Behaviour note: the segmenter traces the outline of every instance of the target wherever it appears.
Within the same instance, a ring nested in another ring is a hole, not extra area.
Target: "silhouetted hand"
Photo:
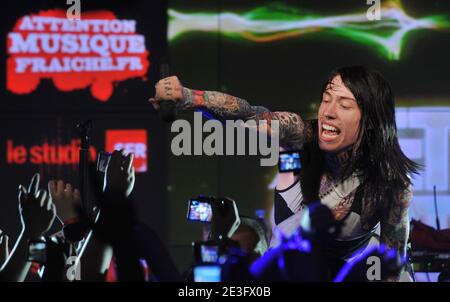
[[[56,211],[55,206],[52,202],[50,197],[46,190],[39,190],[40,177],[38,173],[33,176],[27,191],[24,186],[20,185],[19,188],[19,208],[20,218],[25,238],[32,239],[36,239],[40,237],[49,230],[56,216]]]
[[[1,268],[3,264],[9,256],[9,249],[8,242],[9,238],[1,229],[0,232],[0,268]]]
[[[104,189],[105,194],[117,194],[120,196],[128,197],[131,193],[133,189],[135,181],[135,171],[132,165],[134,155],[131,153],[125,156],[122,150],[118,152],[117,150],[113,152],[106,171]]]
[[[79,220],[78,214],[77,207],[81,206],[81,197],[79,189],[74,189],[70,183],[66,183],[62,180],[51,180],[48,184],[48,189],[52,200],[56,208],[57,215],[61,221],[65,224],[71,221],[75,220]]]

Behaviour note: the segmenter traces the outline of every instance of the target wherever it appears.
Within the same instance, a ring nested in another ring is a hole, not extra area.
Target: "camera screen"
[[[98,153],[97,162],[97,171],[102,172],[106,172],[107,167],[109,163],[110,157],[111,159],[111,154],[107,152],[101,151]]]
[[[46,243],[43,241],[30,241],[29,245],[28,258],[29,261],[36,262],[43,264],[46,262]]]
[[[211,203],[203,201],[194,200],[190,200],[188,212],[188,220],[206,222],[211,222],[212,216],[212,210]]]
[[[221,280],[221,267],[218,265],[205,265],[201,266],[198,266],[194,267],[194,282],[220,282]]]
[[[279,162],[279,172],[286,172],[297,171],[301,169],[300,154],[300,152],[296,151],[292,152],[286,152],[280,153]]]
[[[218,246],[215,246],[201,245],[201,258],[202,262],[208,263],[212,263],[217,262],[218,258]]]

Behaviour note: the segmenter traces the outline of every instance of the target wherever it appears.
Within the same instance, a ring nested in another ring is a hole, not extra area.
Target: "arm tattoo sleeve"
[[[250,120],[254,120],[258,123],[259,120],[267,120],[267,127],[263,129],[258,127],[258,131],[266,131],[269,135],[272,133],[270,125],[271,121],[275,120],[279,120],[279,134],[280,144],[285,147],[290,148],[300,147],[306,138],[305,136],[311,131],[306,131],[309,125],[306,125],[299,115],[291,112],[270,112],[267,108],[260,106],[252,106],[246,101],[240,98],[225,94],[220,92],[191,90],[187,88],[183,88],[183,97],[181,102],[179,102],[179,109],[183,110],[197,108],[204,108],[211,112],[221,119],[240,120],[246,121]]]
[[[396,204],[394,204],[390,211],[384,215],[381,220],[381,232],[380,237],[381,243],[385,243],[388,248],[394,248],[401,256],[405,256],[406,254],[407,243],[409,235],[409,218],[408,211],[409,205],[412,199],[412,188],[410,185],[406,190],[402,192]],[[388,281],[397,281],[399,276],[396,277]]]

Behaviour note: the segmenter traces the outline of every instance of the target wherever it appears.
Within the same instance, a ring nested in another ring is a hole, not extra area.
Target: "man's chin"
[[[334,153],[338,151],[339,149],[339,147],[335,144],[331,144],[319,141],[319,149],[325,152]]]

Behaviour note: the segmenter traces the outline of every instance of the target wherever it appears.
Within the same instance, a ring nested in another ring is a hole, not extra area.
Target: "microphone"
[[[435,212],[436,220],[436,226],[437,230],[440,230],[440,222],[438,213],[437,200],[436,185],[433,186],[434,203]]]
[[[159,101],[160,111],[160,115],[163,121],[170,123],[174,121],[176,117],[176,112],[175,101],[171,100],[165,100],[160,102]],[[168,77],[170,74],[169,69],[169,65],[166,58],[163,58],[160,67],[160,78],[162,79]]]

